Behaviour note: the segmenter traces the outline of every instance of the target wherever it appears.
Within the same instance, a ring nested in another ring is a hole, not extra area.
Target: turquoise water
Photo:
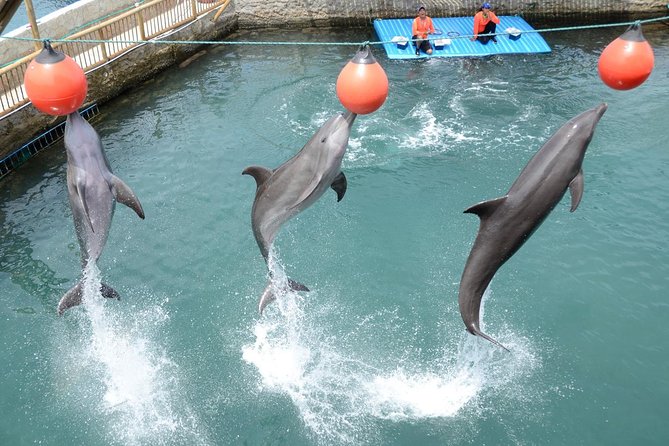
[[[389,61],[375,50],[391,81],[388,100],[378,112],[357,118],[343,165],[349,189],[339,204],[332,192],[284,226],[275,245],[286,274],[312,288],[310,293],[286,294],[259,318],[257,304],[268,274],[251,232],[250,217],[256,182],[240,173],[251,163],[275,167],[292,156],[328,117],[342,110],[335,93],[336,76],[355,51],[353,46],[217,46],[183,69],[174,68],[105,105],[94,122],[115,173],[133,188],[144,206],[146,221],[119,204],[98,271],[89,271],[89,290],[101,278],[122,293],[121,302],[103,302],[90,293],[87,304],[56,317],[57,300],[81,277],[79,254],[65,187],[65,152],[58,144],[0,183],[0,444],[173,445],[221,445],[668,444],[669,328],[669,187],[669,113],[669,35],[665,26],[647,27],[643,31],[655,50],[655,70],[643,86],[628,92],[613,91],[600,83],[596,69],[599,52],[625,29],[607,29],[546,35],[552,54],[469,60]],[[478,227],[477,217],[461,212],[474,203],[503,195],[532,155],[566,120],[604,101],[609,105],[584,160],[586,193],[577,211],[570,214],[567,196],[519,252],[497,272],[485,299],[484,330],[511,349],[511,354],[466,333],[456,305],[459,279]],[[338,32],[248,33],[234,38],[263,40],[362,41],[375,38],[369,31]]]

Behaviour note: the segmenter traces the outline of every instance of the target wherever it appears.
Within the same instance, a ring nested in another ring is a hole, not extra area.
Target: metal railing
[[[201,15],[220,7],[225,10],[231,0],[154,0],[138,6],[117,16],[64,38],[65,41],[53,42],[51,45],[71,57],[87,72],[104,64],[144,42],[155,38],[195,20]],[[11,112],[30,102],[24,89],[23,81],[28,65],[40,51],[36,51],[0,69],[0,119]],[[82,42],[87,40],[96,42]]]

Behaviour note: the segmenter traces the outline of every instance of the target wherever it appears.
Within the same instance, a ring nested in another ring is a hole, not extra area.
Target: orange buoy
[[[629,27],[623,34],[608,45],[603,51],[599,59],[598,68],[600,77],[607,86],[619,90],[628,90],[639,86],[648,78],[654,67],[654,56],[652,48],[643,36],[639,23],[637,22]]]
[[[77,110],[84,102],[87,92],[87,81],[83,69],[70,57],[53,49],[49,41],[47,40],[42,51],[28,66],[24,78],[24,84],[28,97],[36,108],[45,113],[56,116],[67,115]]]
[[[355,56],[349,61],[339,74],[336,85],[337,96],[344,107],[353,113],[360,114],[368,114],[377,110],[386,100],[388,93],[388,79],[384,70],[373,56],[368,44],[359,49]]]

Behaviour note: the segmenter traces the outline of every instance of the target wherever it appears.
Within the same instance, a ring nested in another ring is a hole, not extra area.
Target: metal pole
[[[40,41],[41,40],[38,27],[32,0],[24,0],[25,5],[30,25],[33,38],[38,39],[34,43],[36,50],[38,51],[42,49],[42,45]]]

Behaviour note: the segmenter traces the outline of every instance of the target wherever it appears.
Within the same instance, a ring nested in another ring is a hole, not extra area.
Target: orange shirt
[[[495,24],[499,24],[500,22],[499,18],[491,11],[488,12],[488,17],[486,18],[483,17],[483,11],[480,11],[475,14],[474,21],[474,28],[473,33],[476,37],[479,33],[484,31],[486,25],[492,20]]]
[[[432,21],[430,17],[426,16],[424,20],[419,17],[416,17],[413,23],[412,30],[412,35],[416,36],[422,39],[427,39],[429,33],[434,33],[435,31]]]

